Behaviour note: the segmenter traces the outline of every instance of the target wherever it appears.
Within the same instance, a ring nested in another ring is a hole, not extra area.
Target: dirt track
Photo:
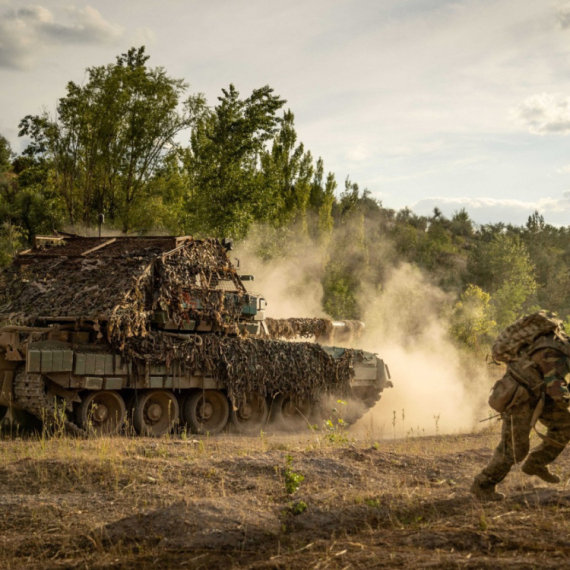
[[[570,490],[564,484],[549,486],[515,471],[503,487],[509,496],[502,504],[482,504],[467,493],[471,478],[489,458],[498,434],[489,432],[475,435],[428,437],[374,442],[321,434],[173,439],[160,440],[120,438],[83,441],[65,437],[49,440],[4,438],[0,443],[0,568],[230,568],[329,569],[389,567],[418,568],[567,568],[570,564]],[[554,470],[570,475],[569,453],[563,453]],[[299,475],[305,476],[295,493],[289,494],[286,487]]]

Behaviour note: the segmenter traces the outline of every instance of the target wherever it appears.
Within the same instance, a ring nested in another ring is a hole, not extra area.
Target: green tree
[[[464,207],[461,210],[454,213],[451,219],[449,226],[450,230],[454,236],[459,236],[463,238],[469,238],[473,237],[474,233],[474,228],[473,223]]]
[[[344,259],[331,259],[325,268],[325,272],[322,280],[323,290],[323,307],[327,314],[336,319],[358,319],[360,315],[357,297],[360,283],[357,274],[350,270]]]
[[[537,282],[537,298],[539,306],[564,314],[570,314],[570,287],[568,259],[570,251],[568,239],[568,228],[558,228],[546,223],[543,216],[535,212],[529,217],[525,227],[513,229],[524,243],[535,269],[535,278]]]
[[[521,315],[534,304],[537,285],[534,275],[535,269],[525,246],[519,236],[508,233],[497,233],[489,243],[480,243],[471,260],[471,275],[479,277],[476,283],[492,295],[496,320],[499,327],[505,327]]]
[[[324,237],[328,237],[332,233],[334,224],[332,213],[335,197],[335,191],[337,187],[337,183],[335,179],[334,174],[329,172],[326,181],[323,193],[318,208],[318,222],[319,236]]]
[[[5,172],[11,169],[11,162],[13,157],[13,153],[10,145],[8,141],[4,136],[0,135],[0,174]]]
[[[454,306],[451,319],[451,336],[461,344],[479,353],[484,352],[496,328],[496,323],[493,317],[494,308],[491,302],[491,296],[476,285],[469,284]]]
[[[0,226],[0,267],[5,267],[12,261],[13,257],[18,250],[22,248],[24,242],[22,233],[18,227],[5,220]]]
[[[262,182],[267,196],[275,209],[272,213],[258,216],[281,226],[299,219],[305,224],[305,217],[311,196],[314,170],[312,157],[310,152],[306,152],[302,143],[297,144],[297,134],[294,127],[294,114],[289,110],[284,113],[280,128],[273,141],[271,149],[261,154]]]
[[[222,236],[244,237],[252,223],[257,220],[263,221],[274,216],[279,207],[274,195],[263,185],[259,170],[260,160],[268,142],[274,138],[282,121],[277,114],[285,102],[268,86],[254,90],[248,98],[242,99],[233,84],[218,98],[219,104],[213,109],[209,110],[200,118],[192,132],[190,148],[185,161],[189,182],[189,193],[191,197],[188,205],[194,226],[199,232]]]
[[[104,212],[126,232],[134,227],[133,213],[147,198],[148,182],[160,167],[169,149],[175,146],[175,137],[181,130],[191,127],[203,111],[206,104],[202,95],[188,97],[179,109],[180,99],[187,87],[183,80],[170,78],[162,68],[148,68],[147,63],[149,58],[143,47],[132,49],[118,57],[115,64],[87,69],[88,80],[83,86],[70,81],[67,86],[67,96],[59,100],[56,119],[45,113],[39,116],[27,116],[20,122],[20,135],[30,137],[31,142],[24,154],[43,158],[49,162],[54,174],[54,185],[65,207],[70,223],[95,224],[98,212]]]

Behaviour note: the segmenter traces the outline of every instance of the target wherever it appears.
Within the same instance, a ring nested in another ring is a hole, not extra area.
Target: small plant
[[[261,444],[261,449],[262,451],[266,451],[267,447],[267,432],[263,431],[263,429],[260,429],[259,435],[259,439]]]
[[[379,499],[375,498],[370,498],[365,500],[365,504],[370,507],[375,508],[380,508],[381,505]]]
[[[345,430],[347,424],[342,418],[338,418],[336,425],[331,419],[323,421],[323,426],[325,433],[325,438],[331,443],[348,443],[349,440],[344,430]]]
[[[433,416],[435,423],[435,431],[436,435],[439,435],[439,422],[441,414],[438,414]]]
[[[292,515],[296,516],[301,514],[305,512],[308,508],[308,507],[307,503],[301,500],[290,504],[289,507],[289,511]]]
[[[288,494],[294,494],[299,488],[305,477],[301,474],[294,471],[293,468],[293,460],[292,456],[288,454],[286,457],[286,467],[284,473],[284,477],[285,489]]]

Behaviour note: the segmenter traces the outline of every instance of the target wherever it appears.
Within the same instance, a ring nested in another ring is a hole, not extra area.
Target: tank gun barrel
[[[280,319],[266,318],[265,322],[267,326],[267,337],[274,339],[305,339],[314,337],[317,341],[329,342],[332,340],[348,341],[360,337],[364,328],[364,323],[357,320],[352,320],[332,321],[328,319],[320,318],[296,318]]]
[[[341,321],[331,321],[332,325],[335,330],[349,331],[350,330],[358,330],[361,332],[365,327],[364,322],[357,320],[343,320]]]

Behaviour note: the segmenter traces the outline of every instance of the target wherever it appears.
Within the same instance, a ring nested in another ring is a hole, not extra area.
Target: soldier
[[[524,473],[536,476],[549,483],[558,483],[561,479],[549,470],[548,465],[558,457],[570,440],[570,393],[568,387],[570,376],[570,347],[568,341],[553,333],[538,338],[517,360],[508,363],[507,374],[524,386],[526,391],[520,401],[502,414],[503,421],[501,439],[489,464],[476,476],[470,491],[481,500],[498,501],[504,499],[504,494],[496,492],[495,486],[505,478],[513,465],[526,459],[521,468]],[[537,420],[547,428],[546,436],[539,434],[543,442],[529,454],[530,440],[530,432]]]

